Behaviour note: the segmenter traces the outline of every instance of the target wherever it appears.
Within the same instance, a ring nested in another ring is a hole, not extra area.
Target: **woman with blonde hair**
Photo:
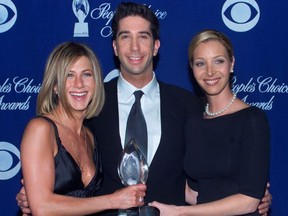
[[[207,215],[211,216],[246,215],[260,215],[257,208],[265,192],[265,188],[268,180],[270,134],[268,121],[264,111],[249,105],[237,98],[236,94],[231,91],[230,77],[234,69],[235,60],[231,42],[224,34],[214,30],[206,30],[197,34],[192,40],[189,47],[189,60],[195,79],[205,94],[207,101],[203,115],[191,116],[186,126],[186,153],[184,161],[184,166],[187,176],[186,200],[192,206],[172,206],[154,202],[150,204],[159,208],[162,216],[191,215],[203,216]]]
[[[109,209],[125,209],[145,204],[138,198],[145,196],[146,185],[134,185],[107,195],[95,197],[95,193],[101,185],[102,175],[101,161],[98,155],[97,146],[93,135],[90,130],[83,125],[84,119],[97,116],[101,110],[104,103],[104,91],[100,66],[98,59],[91,49],[84,44],[72,42],[67,42],[57,46],[50,55],[46,65],[42,86],[38,96],[37,105],[37,117],[30,120],[24,132],[21,144],[21,161],[26,193],[32,215],[85,215]]]

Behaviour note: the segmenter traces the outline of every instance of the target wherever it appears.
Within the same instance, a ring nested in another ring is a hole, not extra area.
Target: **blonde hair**
[[[37,109],[36,111],[38,115],[51,114],[60,101],[64,109],[68,116],[73,117],[70,104],[65,93],[65,86],[68,74],[70,70],[73,65],[80,57],[84,56],[88,58],[91,62],[93,67],[93,75],[96,85],[95,92],[90,103],[88,107],[87,112],[85,117],[90,118],[98,115],[103,107],[104,101],[104,90],[102,78],[102,74],[100,64],[98,59],[94,52],[87,46],[83,44],[74,42],[66,42],[61,44],[54,48],[49,57],[46,64],[44,76],[41,88],[37,98]],[[57,92],[53,91],[55,86],[57,86]]]
[[[194,60],[194,52],[197,46],[201,43],[202,43],[213,40],[218,41],[224,46],[228,54],[230,60],[232,63],[233,59],[234,53],[232,44],[229,38],[224,34],[215,30],[204,30],[195,35],[192,39],[190,43],[188,51],[189,53],[189,60],[191,64]]]

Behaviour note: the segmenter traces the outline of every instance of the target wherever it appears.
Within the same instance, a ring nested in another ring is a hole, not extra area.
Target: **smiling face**
[[[88,106],[92,99],[96,87],[93,70],[93,67],[90,60],[87,57],[83,56],[78,59],[75,62],[72,66],[68,73],[65,85],[65,91],[67,99],[73,111],[71,112],[79,112],[86,111]]]
[[[193,55],[193,60],[191,63],[191,68],[192,66],[194,76],[197,82],[207,95],[217,95],[223,92],[230,92],[229,80],[231,71],[233,70],[234,62],[234,56],[231,62],[227,51],[223,45],[219,41],[215,40],[210,40],[205,42],[201,42],[195,49]]]
[[[147,83],[152,79],[153,75],[153,56],[157,55],[160,44],[159,40],[154,41],[150,27],[150,22],[139,16],[129,16],[124,18],[119,21],[119,28],[116,36],[116,40],[113,41],[113,46],[115,55],[119,57],[121,74],[125,79],[133,84],[137,80],[141,80],[142,84]]]

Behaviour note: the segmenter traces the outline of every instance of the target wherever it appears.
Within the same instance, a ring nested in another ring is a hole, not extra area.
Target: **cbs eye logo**
[[[7,31],[15,24],[17,17],[17,11],[15,6],[13,2],[9,0],[0,0],[0,33],[6,32]]]
[[[260,10],[258,5],[255,0],[228,0],[223,4],[221,15],[222,13],[222,19],[226,26],[230,29],[237,32],[243,32],[247,31],[251,29],[258,23],[260,16]]]
[[[7,142],[0,142],[0,180],[6,180],[11,178],[15,176],[19,171],[21,167],[20,158],[20,153],[18,149],[13,145]]]

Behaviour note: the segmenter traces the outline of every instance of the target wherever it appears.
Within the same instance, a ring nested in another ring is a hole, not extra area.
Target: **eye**
[[[83,74],[84,77],[92,77],[93,75],[94,74],[90,71],[85,71]]]
[[[17,11],[15,6],[12,1],[6,1],[6,3],[0,3],[0,33],[7,31],[13,26],[16,21],[17,17]]]
[[[223,6],[222,9],[222,17],[223,21],[227,27],[234,31],[239,32],[243,32],[247,31],[251,29],[258,23],[260,16],[260,10],[258,4],[253,0],[227,0]]]
[[[223,59],[216,59],[215,62],[217,64],[222,64],[226,61]]]
[[[11,178],[15,176],[19,171],[21,167],[20,158],[20,153],[18,149],[13,145],[7,142],[0,142],[0,180],[6,180]]]
[[[200,67],[204,66],[204,62],[202,61],[195,61],[193,64],[194,67]]]
[[[126,34],[122,34],[120,37],[121,40],[124,40],[128,38],[129,36]]]
[[[70,71],[67,75],[67,78],[73,78],[74,76],[75,75],[71,72]]]
[[[145,40],[149,38],[149,36],[147,34],[144,34],[140,35],[141,40],[142,39],[146,39]]]

